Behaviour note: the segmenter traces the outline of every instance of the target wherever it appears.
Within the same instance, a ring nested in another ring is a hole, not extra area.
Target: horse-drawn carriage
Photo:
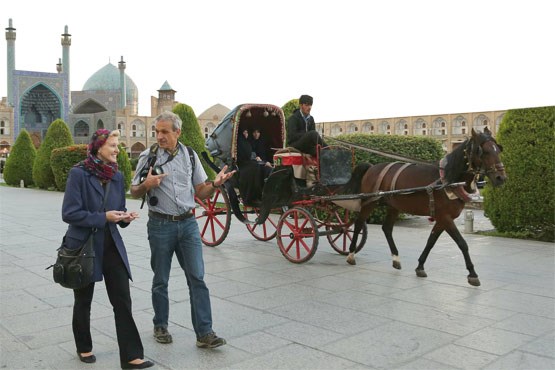
[[[310,260],[317,249],[319,236],[326,236],[332,248],[342,255],[348,255],[347,262],[355,264],[354,255],[364,247],[368,232],[365,220],[377,205],[386,206],[386,215],[382,228],[392,255],[393,267],[401,269],[398,251],[392,236],[393,226],[399,214],[404,213],[432,217],[435,222],[424,250],[418,259],[417,276],[426,277],[424,265],[428,255],[443,231],[447,231],[462,252],[469,275],[468,282],[472,285],[480,285],[465,242],[454,222],[461,212],[480,175],[487,176],[492,186],[501,186],[506,180],[504,167],[500,160],[501,147],[495,141],[490,130],[485,128],[483,133],[472,130],[472,136],[437,163],[428,163],[366,148],[381,155],[403,161],[374,165],[360,163],[353,169],[353,144],[318,148],[316,158],[305,155],[291,148],[284,148],[285,126],[283,112],[276,106],[264,104],[244,104],[235,108],[220,123],[206,143],[211,155],[220,163],[235,168],[237,159],[237,144],[241,130],[259,128],[270,144],[267,150],[273,155],[275,166],[272,173],[265,179],[259,203],[246,205],[236,181],[229,181],[209,199],[204,201],[197,200],[195,215],[201,227],[201,236],[205,245],[215,246],[223,242],[229,231],[232,211],[254,237],[260,240],[269,240],[275,237],[282,254],[291,262],[300,263]],[[204,153],[204,157],[217,172],[221,168]],[[245,176],[240,170],[234,178]]]
[[[285,121],[283,113],[279,107],[268,104],[244,104],[236,107],[225,116],[206,142],[206,146],[214,162],[204,153],[203,158],[218,172],[224,164],[233,169],[238,169],[238,144],[242,130],[259,129],[266,143],[268,155],[274,160],[272,172],[262,182],[263,186],[257,202],[247,203],[240,185],[242,176],[249,176],[249,180],[255,180],[250,173],[242,172],[240,168],[232,180],[216,191],[212,198],[202,201],[198,199],[195,213],[200,229],[203,243],[208,246],[216,246],[224,241],[230,229],[232,212],[256,239],[266,241],[276,238],[281,252],[289,261],[296,263],[306,262],[313,257],[319,242],[319,237],[325,235],[330,245],[340,254],[347,255],[352,238],[353,224],[351,212],[330,201],[324,201],[319,196],[331,196],[350,179],[354,159],[352,150],[342,146],[331,146],[320,148],[315,158],[291,148],[285,148]],[[361,249],[366,239],[367,229],[363,227],[357,250]],[[253,176],[258,176],[265,171],[258,171]]]

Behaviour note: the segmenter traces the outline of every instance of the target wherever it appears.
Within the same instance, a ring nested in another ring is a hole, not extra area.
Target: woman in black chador
[[[237,164],[239,171],[239,190],[243,204],[253,206],[259,205],[262,192],[262,173],[261,168],[256,159],[256,153],[253,152],[251,144],[249,140],[249,133],[247,129],[243,129],[238,137],[237,150]]]

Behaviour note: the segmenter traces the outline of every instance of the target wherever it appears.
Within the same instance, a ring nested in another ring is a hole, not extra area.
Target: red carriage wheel
[[[319,235],[317,226],[315,220],[309,212],[302,208],[292,208],[283,213],[277,225],[277,242],[281,252],[288,261],[295,263],[303,263],[311,259],[315,253],[318,245],[318,239]]]
[[[264,223],[259,225],[253,224],[248,224],[246,225],[249,232],[257,239],[263,241],[267,241],[272,239],[276,237],[277,231],[277,226],[279,219],[279,214],[275,213],[270,213],[268,217]],[[243,211],[244,217],[250,221],[254,221],[259,215],[259,209],[246,206],[244,206]]]
[[[349,249],[354,233],[354,219],[350,219],[350,212],[344,208],[339,210],[333,211],[331,223],[326,223],[325,226],[326,231],[334,230],[339,232],[332,234],[327,234],[327,238],[333,249],[342,255],[349,255]],[[363,247],[367,238],[368,230],[365,222],[358,238],[355,253],[358,253]]]
[[[193,211],[195,217],[199,225],[200,233],[203,244],[214,247],[222,243],[228,234],[231,222],[231,217],[230,202],[227,193],[218,187],[212,197],[202,200],[197,197],[195,199],[197,206]]]

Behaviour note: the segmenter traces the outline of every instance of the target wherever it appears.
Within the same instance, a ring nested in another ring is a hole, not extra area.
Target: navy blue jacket
[[[105,211],[100,209],[103,201],[104,189],[98,178],[79,167],[73,167],[69,173],[62,208],[62,220],[69,224],[65,239],[67,248],[78,248],[85,242],[93,227],[98,229],[94,237],[94,244],[95,256],[93,281],[99,281],[103,280],[102,268],[105,229],[107,225],[131,280],[131,272],[125,247],[121,236],[115,223],[107,223]],[[106,201],[105,209],[126,211],[123,177],[121,172],[117,172],[112,179]],[[129,223],[119,222],[120,227],[127,227]]]

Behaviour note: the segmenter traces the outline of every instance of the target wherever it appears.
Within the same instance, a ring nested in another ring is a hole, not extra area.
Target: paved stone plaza
[[[151,278],[146,230],[147,210],[140,210],[141,218],[121,232],[127,247],[133,273],[132,292],[134,315],[142,336],[146,357],[154,361],[159,369],[555,369],[555,261],[554,244],[465,234],[482,287],[467,285],[463,257],[453,241],[446,235],[441,236],[426,265],[428,279],[416,278],[414,271],[431,227],[425,218],[412,218],[397,225],[394,234],[401,256],[403,270],[393,270],[386,242],[379,226],[369,224],[369,238],[354,267],[345,263],[345,258],[334,252],[324,237],[320,238],[319,248],[312,260],[302,265],[291,264],[281,255],[275,241],[258,242],[235,219],[225,243],[215,248],[205,247],[206,280],[211,293],[215,332],[228,340],[228,345],[212,350],[197,349],[191,323],[187,287],[183,273],[175,260],[170,281],[170,330],[175,342],[168,345],[158,344],[152,337]],[[51,270],[44,271],[55,259],[56,250],[67,227],[61,220],[62,193],[0,186],[0,369],[118,369],[119,361],[112,310],[102,282],[97,284],[92,310],[93,343],[98,362],[94,365],[83,364],[77,359],[71,330],[72,292],[53,283]],[[475,231],[491,228],[481,211],[475,211]],[[140,200],[129,200],[129,210],[139,210]],[[456,224],[464,232],[463,214]]]

